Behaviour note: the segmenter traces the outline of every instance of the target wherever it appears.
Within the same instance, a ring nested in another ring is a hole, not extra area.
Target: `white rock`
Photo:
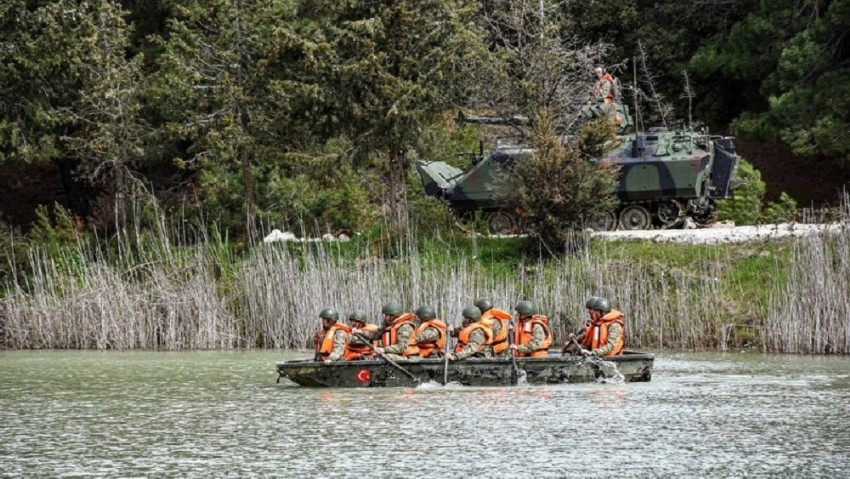
[[[332,234],[328,233],[327,233],[322,236],[322,240],[325,241],[333,241],[336,239]]]
[[[274,229],[262,240],[266,243],[271,243],[281,241],[291,241],[296,240],[294,233],[288,232],[282,232],[278,229]]]
[[[338,240],[342,242],[346,242],[351,240],[350,239],[349,236],[343,233],[338,236]]]

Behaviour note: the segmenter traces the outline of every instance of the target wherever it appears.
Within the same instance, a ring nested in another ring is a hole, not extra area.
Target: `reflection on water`
[[[0,352],[0,477],[148,476],[407,477],[433,476],[502,477],[754,477],[846,477],[850,472],[850,361],[846,358],[725,354],[659,353],[651,383],[602,383],[483,388],[427,383],[415,389],[306,389],[285,381],[275,385],[274,361],[284,357],[280,352],[201,353],[5,352]]]

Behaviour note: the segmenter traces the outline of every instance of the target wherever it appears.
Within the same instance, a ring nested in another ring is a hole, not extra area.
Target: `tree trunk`
[[[125,171],[122,162],[119,161],[114,164],[113,170],[114,190],[114,210],[116,227],[116,231],[120,236],[124,233],[126,226],[126,186]]]
[[[251,169],[251,162],[248,154],[241,147],[239,150],[240,161],[244,185],[244,200],[246,215],[246,234],[250,244],[253,244],[256,238],[256,231],[254,194],[253,175]]]
[[[406,149],[400,147],[389,149],[389,185],[390,207],[391,219],[393,226],[400,230],[406,229],[407,225],[407,209],[406,186],[407,158]]]

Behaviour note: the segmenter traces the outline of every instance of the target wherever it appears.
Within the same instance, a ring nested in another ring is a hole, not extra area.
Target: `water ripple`
[[[280,352],[192,353],[1,352],[0,360],[0,477],[403,477],[423,475],[481,477],[841,477],[850,475],[850,435],[846,419],[850,410],[850,360],[843,358],[694,353],[659,353],[652,382],[479,388],[428,383],[414,389],[311,389],[274,381],[273,363],[284,355]]]

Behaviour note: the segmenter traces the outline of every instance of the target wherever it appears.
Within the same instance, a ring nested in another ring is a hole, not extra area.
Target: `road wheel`
[[[674,200],[670,200],[659,203],[657,210],[657,218],[662,229],[667,229],[674,228],[680,225],[684,218],[685,214],[685,209],[681,202]]]
[[[605,214],[600,213],[594,215],[589,219],[588,226],[595,231],[612,231],[616,229],[617,225],[617,219],[614,212],[604,213]]]
[[[488,219],[488,226],[490,234],[516,234],[518,223],[516,219],[509,213],[502,211],[497,211],[489,214]]]
[[[620,224],[622,229],[627,230],[642,230],[649,229],[651,225],[651,216],[649,211],[645,207],[638,205],[630,205],[623,209],[620,214]]]

